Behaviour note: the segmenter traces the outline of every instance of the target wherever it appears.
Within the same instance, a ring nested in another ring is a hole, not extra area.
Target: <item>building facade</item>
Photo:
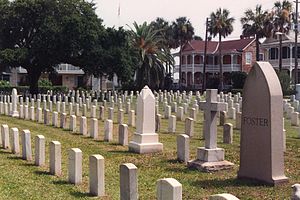
[[[234,40],[222,41],[220,45],[218,41],[208,41],[207,44],[206,74],[207,78],[207,82],[208,86],[213,80],[218,80],[220,68],[219,67],[219,48],[222,48],[222,57],[224,81],[225,85],[230,85],[231,83],[230,75],[232,72],[239,71],[248,72],[251,68],[255,61],[256,51],[256,46],[254,38],[240,38],[242,39]],[[203,74],[204,59],[204,55],[205,41],[193,40],[184,45],[182,50],[181,65],[181,75],[182,79],[181,82],[183,86],[188,87],[192,87],[199,90],[202,86]],[[179,65],[176,65],[172,73],[179,73]],[[179,57],[179,53],[175,53],[174,56]]]
[[[291,35],[287,35],[283,34],[282,37],[282,71],[283,71],[287,72],[290,76],[291,78],[294,77],[295,59],[295,38],[292,34],[295,33],[293,31],[292,33]],[[261,50],[264,55],[264,60],[270,62],[276,71],[277,70],[279,69],[279,60],[280,54],[279,49],[279,36],[277,36],[278,37],[264,39],[266,40],[261,44]],[[300,58],[300,44],[298,44],[298,58]],[[298,38],[298,41],[300,41],[300,38]],[[298,76],[299,78],[299,73]]]

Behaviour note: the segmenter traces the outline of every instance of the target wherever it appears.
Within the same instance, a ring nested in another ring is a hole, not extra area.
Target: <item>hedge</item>
[[[13,88],[16,88],[19,94],[24,94],[29,93],[29,86],[15,86],[17,87],[11,86],[0,86],[0,93],[3,94],[10,94]],[[40,87],[39,88],[39,93],[43,94],[47,93],[48,89],[49,91],[51,90],[55,93],[66,93],[68,92],[68,88],[64,86],[42,86]]]

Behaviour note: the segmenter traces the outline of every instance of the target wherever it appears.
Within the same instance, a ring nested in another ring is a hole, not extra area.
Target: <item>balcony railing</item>
[[[241,71],[241,64],[223,64],[223,72],[230,72],[237,71]],[[209,64],[207,65],[206,66],[206,72],[212,72],[210,73],[219,72],[219,69],[220,71],[219,65],[215,65]],[[182,65],[182,72],[192,72],[193,68],[192,69],[192,65]],[[203,72],[203,64],[195,64],[194,67],[194,72]],[[174,73],[179,72],[179,65],[176,65],[174,69]]]
[[[293,57],[292,60],[289,58],[287,59],[282,59],[282,68],[285,69],[293,69],[295,65],[295,61],[294,63],[295,59]],[[275,59],[277,60],[265,60],[269,62],[270,62],[271,65],[275,68],[279,68],[279,59]]]
[[[60,64],[57,68],[56,66],[56,70],[58,74],[84,74],[84,71],[82,70],[78,67],[68,64]]]
[[[70,74],[83,75],[84,73],[84,71],[78,67],[68,64],[61,64],[55,68],[58,74]],[[18,67],[17,70],[18,73],[25,74],[27,73],[27,70],[21,67]]]

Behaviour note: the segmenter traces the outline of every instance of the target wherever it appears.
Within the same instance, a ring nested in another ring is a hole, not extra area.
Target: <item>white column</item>
[[[192,54],[192,85],[194,88],[194,83],[195,85],[194,80],[194,75],[195,71],[194,66],[195,62],[194,61],[195,56],[196,55]]]
[[[185,55],[185,62],[186,60],[185,65],[186,65],[185,68],[186,69],[185,72],[185,84],[187,87],[187,77],[188,67],[187,69],[188,64],[187,55]]]
[[[234,62],[233,64],[234,57],[233,53],[232,55],[231,53],[231,72],[233,72]]]
[[[292,58],[293,50],[293,46],[291,43],[289,47],[290,49],[290,58],[289,73],[291,79],[292,77],[293,63],[293,56]]]

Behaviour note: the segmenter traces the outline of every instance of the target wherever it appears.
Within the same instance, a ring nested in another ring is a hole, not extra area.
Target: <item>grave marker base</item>
[[[225,170],[233,168],[234,164],[228,161],[224,160],[223,161],[211,162],[202,161],[197,159],[198,160],[192,160],[188,162],[188,167],[192,169],[196,169],[203,172],[212,172],[216,171]]]
[[[238,174],[238,179],[245,180],[249,180],[258,181],[258,182],[266,184],[272,186],[277,186],[288,182],[288,178],[286,176],[282,176],[274,177],[270,180],[266,180],[258,179],[252,177],[248,177],[240,174],[240,171]]]
[[[139,134],[135,133],[134,135],[134,139],[129,144],[129,151],[134,152],[141,154],[152,153],[158,152],[162,152],[163,148],[163,144],[158,142],[158,134],[155,133],[151,134]],[[153,142],[154,141],[156,142]]]
[[[198,149],[197,147],[197,158],[196,160],[192,160],[188,162],[188,167],[191,168],[198,169],[199,171],[210,172],[224,170],[232,168],[234,164],[228,161],[224,160],[224,149],[220,148],[211,149],[207,149],[203,147],[199,147]]]

